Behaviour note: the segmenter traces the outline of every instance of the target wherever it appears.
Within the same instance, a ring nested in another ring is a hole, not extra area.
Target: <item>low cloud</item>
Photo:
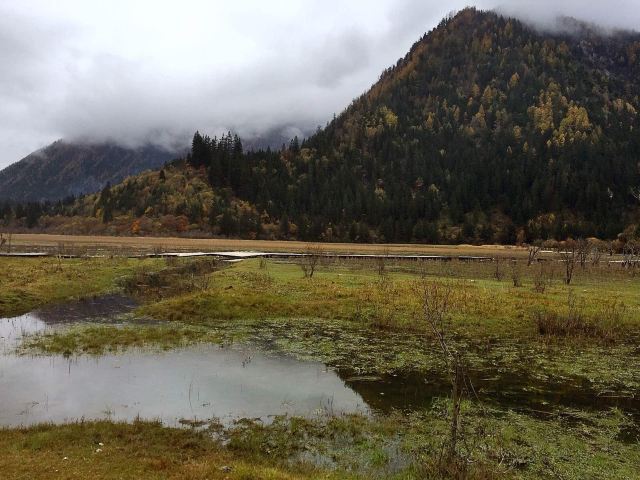
[[[226,2],[190,0],[169,6],[149,0],[114,0],[110,2],[61,0],[54,5],[44,0],[28,0],[0,5],[0,95],[4,113],[0,118],[0,168],[60,137],[90,141],[112,140],[132,146],[149,142],[168,146],[185,144],[195,129],[215,134],[231,129],[247,137],[260,137],[276,131],[285,135],[309,132],[322,125],[375,82],[381,72],[407,52],[413,42],[436,25],[447,13],[466,7],[466,1],[445,4],[429,0],[395,0],[341,2],[334,0],[298,2],[293,0]],[[477,1],[478,8],[495,9],[547,27],[559,15],[569,15],[609,27],[640,28],[640,13],[631,0],[590,5],[578,1],[498,2]]]

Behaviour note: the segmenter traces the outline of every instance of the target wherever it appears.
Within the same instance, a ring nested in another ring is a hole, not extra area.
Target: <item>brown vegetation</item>
[[[68,246],[80,246],[95,249],[123,249],[150,252],[159,247],[167,251],[221,251],[240,250],[245,251],[258,250],[268,252],[296,252],[305,253],[309,243],[296,241],[247,240],[220,238],[199,238],[112,236],[53,235],[49,234],[13,234],[13,244],[22,251],[50,249],[62,243]],[[526,258],[527,250],[520,247],[492,245],[476,246],[466,245],[387,244],[384,248],[390,255],[416,254],[425,255],[453,255],[490,256],[507,254],[513,257]],[[373,244],[343,243],[318,243],[326,253],[378,254],[382,246]]]
[[[545,310],[536,310],[533,315],[539,335],[546,337],[581,339],[589,339],[607,342],[615,341],[623,330],[626,313],[626,307],[623,303],[616,300],[608,301],[603,301],[601,306],[595,313],[589,314],[585,311],[584,302],[570,290],[565,312],[560,312]]]

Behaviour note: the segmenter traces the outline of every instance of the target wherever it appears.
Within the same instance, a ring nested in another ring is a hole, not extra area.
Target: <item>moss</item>
[[[449,425],[446,401],[436,400],[428,410],[412,413],[394,413],[387,416],[371,418],[357,415],[319,418],[313,421],[281,417],[269,425],[243,420],[227,432],[229,449],[254,458],[312,459],[315,464],[329,464],[337,469],[357,472],[367,478],[511,478],[528,479],[551,478],[633,479],[640,461],[640,445],[619,440],[620,433],[631,421],[616,409],[605,413],[574,413],[569,418],[560,415],[542,419],[506,410],[498,410],[482,404],[466,402],[463,406],[461,440],[458,451],[459,462],[441,462]]]

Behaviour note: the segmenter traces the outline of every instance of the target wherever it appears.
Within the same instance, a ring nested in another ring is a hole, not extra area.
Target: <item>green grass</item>
[[[170,325],[155,326],[137,325],[116,326],[96,325],[81,325],[62,330],[52,331],[27,337],[20,346],[20,351],[24,353],[51,354],[61,354],[67,356],[78,354],[101,355],[107,353],[118,352],[133,348],[152,347],[166,350],[201,343],[219,343],[221,338],[211,330],[192,326]]]
[[[45,425],[26,429],[0,430],[0,471],[3,479],[94,479],[98,480],[173,479],[206,480],[211,479],[247,480],[251,479],[278,480],[328,479],[339,477],[309,469],[300,472],[259,459],[243,458],[224,449],[207,434],[185,429],[167,429],[156,423],[135,422],[131,425],[105,422],[52,426]]]
[[[52,258],[36,258],[32,259],[10,258],[0,258],[0,317],[16,316],[51,303],[108,293],[118,289],[118,281],[131,275],[140,268],[156,268],[162,263],[158,260],[143,260],[118,258],[106,259],[59,260]]]
[[[447,402],[437,401],[429,409],[409,414],[396,413],[376,418],[353,415],[308,419],[279,417],[269,424],[244,419],[227,428],[214,426],[216,436],[224,440],[224,446],[207,430],[162,428],[158,423],[138,422],[127,424],[104,422],[77,423],[58,426],[43,425],[24,429],[0,430],[0,470],[6,479],[92,478],[111,479],[336,479],[442,480],[450,478],[471,479],[514,479],[533,480],[542,478],[627,480],[636,478],[640,461],[640,446],[622,436],[631,422],[617,410],[599,414],[572,413],[570,421],[561,416],[542,419],[467,402],[463,404],[462,438],[457,461],[442,460],[441,454],[448,427]]]
[[[213,274],[208,290],[173,297],[144,307],[139,312],[158,319],[195,323],[202,323],[224,319],[323,318],[329,320],[349,320],[361,325],[384,327],[396,331],[425,331],[425,326],[420,317],[420,300],[415,291],[416,283],[421,282],[421,274],[425,274],[429,280],[451,285],[454,291],[453,325],[457,333],[478,339],[482,337],[531,338],[537,330],[532,312],[543,307],[559,313],[565,309],[570,290],[580,299],[586,314],[597,315],[601,310],[603,301],[615,300],[626,306],[625,322],[619,329],[627,331],[640,329],[640,278],[614,275],[608,279],[599,271],[579,275],[574,285],[567,287],[557,277],[543,294],[533,292],[531,278],[524,277],[524,287],[516,288],[506,281],[500,282],[490,279],[491,267],[460,264],[451,266],[431,266],[432,271],[391,272],[384,281],[371,269],[354,269],[338,266],[322,269],[311,279],[304,279],[297,265],[268,262],[267,269],[260,269],[257,261],[250,261]],[[457,269],[448,272],[442,268]]]

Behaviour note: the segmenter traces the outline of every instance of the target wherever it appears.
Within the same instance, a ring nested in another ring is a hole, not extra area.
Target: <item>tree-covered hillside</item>
[[[184,191],[184,202],[176,202],[169,214],[187,217],[186,231],[207,234],[328,240],[406,242],[513,242],[539,239],[595,236],[612,239],[624,231],[636,234],[640,207],[640,34],[625,32],[609,33],[566,19],[567,33],[541,32],[521,22],[489,12],[465,9],[424,36],[396,66],[384,72],[379,81],[323,129],[301,143],[296,139],[279,151],[243,152],[239,138],[230,135],[214,140],[196,133],[191,151],[181,171],[196,171],[209,182],[213,197],[196,197]],[[73,215],[101,216],[100,198],[107,194],[110,213],[100,221],[153,222],[166,213],[159,204],[140,209],[147,191],[134,178],[97,197],[88,197],[71,206],[48,206],[46,223],[59,214],[58,225]]]

